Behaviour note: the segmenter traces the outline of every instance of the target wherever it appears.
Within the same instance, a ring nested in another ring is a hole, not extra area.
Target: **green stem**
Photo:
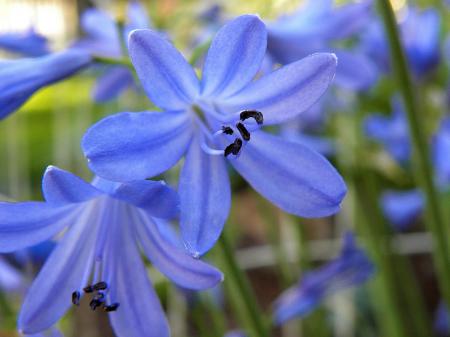
[[[242,319],[244,320],[247,326],[247,331],[251,337],[270,337],[269,329],[266,323],[265,318],[260,309],[257,303],[257,301],[246,276],[243,271],[239,268],[230,239],[226,230],[224,230],[220,239],[219,242],[221,249],[220,251],[225,271],[226,278],[225,283],[228,288],[229,286],[229,293],[233,298],[234,303],[237,310]]]
[[[390,44],[392,64],[405,105],[409,126],[410,134],[414,152],[414,158],[418,182],[425,194],[427,199],[426,212],[426,223],[433,235],[434,239],[434,252],[433,256],[436,268],[441,291],[444,298],[448,306],[450,306],[450,254],[447,240],[450,234],[450,229],[446,227],[436,189],[433,183],[433,171],[430,163],[430,159],[427,142],[420,121],[421,112],[418,104],[417,93],[414,89],[405,54],[401,45],[398,28],[396,22],[395,15],[389,0],[379,0],[378,3]]]
[[[209,48],[211,44],[212,39],[208,39],[207,41],[201,44],[194,49],[189,60],[189,62],[191,65],[195,65],[200,58]]]
[[[129,60],[125,58],[113,58],[96,55],[93,56],[93,61],[99,63],[105,64],[108,65],[118,65],[127,67],[134,71],[134,68],[130,60]]]

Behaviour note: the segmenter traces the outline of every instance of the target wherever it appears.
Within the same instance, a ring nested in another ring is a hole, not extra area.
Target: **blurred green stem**
[[[205,53],[209,48],[211,44],[212,40],[213,39],[208,39],[208,40],[202,43],[195,48],[192,53],[190,59],[189,57],[189,62],[192,66],[196,66],[195,65],[198,61]]]
[[[228,293],[234,303],[236,311],[246,324],[246,330],[250,337],[269,337],[270,335],[266,320],[258,305],[257,301],[245,274],[238,265],[227,230],[225,228],[219,240],[220,252],[226,278],[225,283],[228,288]]]
[[[116,65],[125,66],[129,68],[130,68],[130,70],[134,71],[134,68],[130,60],[126,58],[115,58],[107,57],[96,55],[93,56],[93,61],[99,63],[109,65]]]
[[[426,223],[433,235],[434,241],[434,252],[433,256],[436,267],[439,284],[443,297],[450,308],[450,255],[448,243],[450,232],[449,226],[445,224],[443,214],[436,189],[433,183],[433,172],[428,151],[428,146],[425,135],[421,126],[420,119],[421,113],[417,97],[417,93],[414,89],[405,54],[401,45],[399,33],[393,9],[389,0],[378,0],[379,10],[383,19],[387,35],[389,40],[391,52],[392,65],[404,102],[408,119],[410,134],[414,152],[414,158],[418,182],[425,194],[427,199],[426,208]]]

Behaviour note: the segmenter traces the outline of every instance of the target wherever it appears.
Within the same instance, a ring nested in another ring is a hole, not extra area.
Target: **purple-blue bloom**
[[[343,247],[339,257],[316,270],[306,273],[297,285],[284,292],[275,302],[274,317],[274,321],[278,326],[293,318],[306,316],[320,305],[325,298],[338,292],[345,289],[363,284],[374,274],[375,267],[364,251],[356,245],[354,236],[349,231],[344,237]]]
[[[327,0],[308,0],[306,5],[290,15],[283,16],[268,25],[268,52],[274,61],[282,64],[286,64],[302,58],[314,52],[334,50],[339,60],[336,76],[336,83],[342,87],[354,90],[363,90],[368,88],[375,82],[377,77],[376,68],[369,58],[359,51],[349,51],[334,47],[335,42],[354,36],[369,20],[371,13],[371,1],[366,1],[344,5],[333,9],[333,1]]]
[[[48,44],[48,41],[45,37],[38,33],[34,29],[30,29],[25,32],[18,32],[4,33],[0,34],[0,49],[3,49],[13,53],[20,54],[20,55],[33,57],[42,56],[48,54],[50,51]]]
[[[438,309],[436,311],[434,323],[434,329],[439,335],[446,336],[450,333],[450,314],[446,307],[445,303],[442,301],[439,305]]]
[[[87,36],[76,43],[75,47],[89,51],[92,55],[116,58],[126,57],[122,48],[122,43],[127,40],[128,35],[133,29],[144,28],[149,28],[151,24],[144,7],[137,1],[131,1],[128,5],[128,24],[124,26],[124,30],[120,33],[118,25],[112,17],[105,11],[93,8],[86,10],[81,17],[81,26]],[[123,92],[134,85],[133,75],[128,67],[118,65],[114,66],[105,66],[105,73],[98,79],[93,91],[93,97],[96,102],[105,102],[116,98]]]
[[[104,119],[89,129],[83,138],[82,147],[92,170],[100,176],[117,181],[126,181],[155,176],[171,168],[184,156],[184,161],[179,180],[181,207],[180,221],[182,237],[189,252],[194,256],[199,256],[211,248],[219,236],[229,212],[231,193],[225,158],[247,180],[252,187],[280,208],[290,213],[306,217],[321,217],[337,212],[347,189],[341,177],[325,158],[301,144],[294,143],[260,130],[262,126],[282,123],[293,118],[310,107],[321,97],[334,77],[336,62],[335,55],[327,53],[314,54],[252,81],[259,69],[266,51],[267,32],[263,22],[255,15],[243,15],[224,26],[216,35],[206,57],[201,82],[181,54],[161,35],[151,30],[137,30],[130,35],[129,48],[132,61],[143,86],[152,101],[165,112],[120,113]]]
[[[159,229],[169,225],[165,220],[178,214],[179,200],[176,193],[162,182],[145,180],[117,183],[96,177],[91,185],[70,173],[54,167],[48,167],[42,183],[45,202],[0,203],[0,252],[14,251],[44,241],[60,233],[64,233],[58,245],[53,251],[33,283],[24,301],[18,320],[18,328],[25,333],[36,333],[51,327],[67,310],[72,304],[79,305],[82,296],[89,296],[91,308],[109,312],[111,322],[117,336],[136,337],[147,336],[162,337],[169,336],[169,329],[163,310],[148,278],[146,269],[142,261],[139,246],[157,269],[181,287],[197,290],[213,287],[222,280],[222,275],[218,270],[199,260],[194,259],[181,250],[168,243],[161,235]]]
[[[238,330],[234,330],[232,331],[231,331],[227,333],[226,333],[224,337],[246,337],[246,336],[242,331]]]
[[[19,290],[23,288],[25,284],[24,279],[21,273],[17,269],[10,265],[4,257],[0,256],[0,292],[8,292],[15,291]]]
[[[420,10],[414,7],[408,7],[406,17],[399,23],[402,41],[409,63],[416,76],[421,76],[425,75],[434,69],[440,61],[440,45],[439,41],[440,29],[440,17],[438,11],[432,8],[424,10]],[[363,48],[377,63],[381,70],[386,71],[389,69],[389,46],[381,21],[373,21],[363,38]]]
[[[24,104],[35,92],[44,87],[66,78],[83,69],[89,65],[91,61],[91,57],[85,52],[74,50],[68,50],[66,51],[52,54],[38,58],[3,61],[0,61],[0,119],[4,118]]]
[[[422,192],[416,188],[412,190],[404,191],[396,191],[390,190],[383,193],[381,200],[382,209],[384,214],[396,230],[401,231],[408,229],[414,219],[416,219],[422,212],[424,205],[424,197]]]

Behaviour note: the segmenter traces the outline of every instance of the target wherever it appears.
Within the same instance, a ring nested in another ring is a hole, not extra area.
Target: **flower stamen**
[[[263,124],[264,120],[264,118],[262,112],[255,110],[244,110],[240,112],[240,119],[241,121],[245,121],[246,119],[253,118],[256,122],[259,125]]]
[[[227,146],[224,151],[224,156],[226,157],[231,154],[236,155],[234,156],[238,155],[242,147],[242,141],[240,138],[236,138],[234,142]]]
[[[250,140],[250,133],[244,125],[240,122],[236,124],[236,127],[241,135],[243,139],[243,140],[248,141]]]

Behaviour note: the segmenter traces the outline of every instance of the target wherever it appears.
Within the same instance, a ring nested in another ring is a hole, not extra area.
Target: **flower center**
[[[94,311],[99,307],[103,308],[104,312],[109,312],[116,311],[120,305],[119,303],[106,304],[106,293],[108,290],[108,284],[103,281],[94,284],[86,286],[83,290],[86,294],[91,294],[93,295],[92,299],[89,304],[90,308]],[[74,291],[72,294],[72,303],[77,306],[79,306],[80,302],[81,295],[80,291]]]

